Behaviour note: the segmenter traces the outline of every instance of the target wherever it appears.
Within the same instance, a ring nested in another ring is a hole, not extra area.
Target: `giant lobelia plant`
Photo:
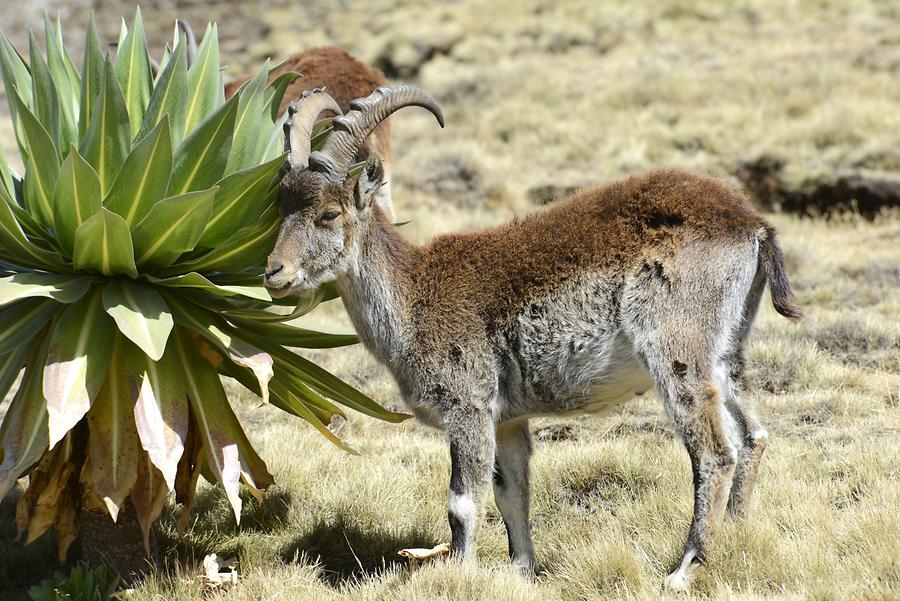
[[[27,60],[0,34],[0,65],[24,173],[20,177],[0,155],[0,388],[2,400],[25,369],[0,427],[0,500],[23,475],[31,477],[17,508],[18,529],[29,543],[55,526],[61,561],[78,532],[79,507],[107,511],[114,521],[125,503],[132,504],[147,542],[150,528],[172,490],[188,516],[199,475],[221,484],[239,520],[241,482],[256,496],[273,478],[251,445],[228,401],[219,375],[231,377],[276,407],[308,421],[332,442],[347,448],[327,427],[332,417],[343,413],[335,402],[381,419],[398,422],[408,416],[387,411],[341,380],[286,347],[325,348],[355,343],[355,337],[314,332],[287,324],[330,296],[321,290],[294,307],[277,307],[262,286],[261,267],[279,229],[277,186],[284,159],[278,109],[285,88],[298,74],[284,74],[269,83],[267,65],[226,103],[220,73],[216,27],[209,25],[190,69],[187,64],[185,39],[177,37],[154,74],[139,11],[129,29],[124,23],[115,56],[104,56],[92,22],[88,26],[82,68],[77,70],[63,44],[61,25],[46,21],[46,58],[32,35]]]

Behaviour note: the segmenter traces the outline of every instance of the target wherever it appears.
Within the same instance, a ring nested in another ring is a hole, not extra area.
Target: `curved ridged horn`
[[[196,37],[192,28],[186,21],[177,18],[176,23],[177,28],[183,35],[184,33],[187,46],[186,51],[187,65],[189,69],[195,61],[198,48]]]
[[[335,180],[343,181],[356,155],[368,136],[380,122],[399,109],[408,106],[419,106],[427,109],[435,116],[440,126],[444,126],[443,114],[437,102],[427,93],[413,86],[402,84],[393,84],[378,87],[367,97],[354,100],[350,103],[351,110],[345,115],[334,119],[332,125],[334,131],[328,136],[322,149],[312,153],[309,157],[310,168],[323,173]]]
[[[303,91],[299,100],[288,107],[288,118],[284,124],[285,144],[285,150],[289,152],[288,161],[291,169],[305,169],[308,165],[308,159],[310,155],[312,131],[316,121],[321,112],[326,111],[332,112],[336,115],[342,115],[342,111],[335,100],[321,88],[317,88]]]

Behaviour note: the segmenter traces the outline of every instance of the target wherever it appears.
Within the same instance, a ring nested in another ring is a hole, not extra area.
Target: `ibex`
[[[471,559],[476,521],[492,476],[495,499],[506,526],[511,560],[527,570],[536,565],[529,519],[529,417],[607,410],[655,385],[669,417],[690,455],[695,491],[693,517],[683,556],[665,584],[672,589],[686,589],[706,557],[712,535],[727,509],[739,516],[753,488],[768,434],[750,404],[741,396],[745,343],[767,282],[776,311],[798,320],[776,233],[735,189],[709,177],[664,169],[581,191],[525,218],[488,230],[444,235],[419,248],[405,241],[373,201],[384,179],[380,158],[371,156],[356,179],[347,175],[356,153],[377,124],[402,106],[417,105],[429,109],[443,126],[442,111],[428,94],[408,86],[392,84],[350,104],[352,111],[334,120],[335,127],[321,151],[310,153],[309,134],[315,115],[335,103],[325,92],[309,92],[293,109],[286,131],[291,161],[279,191],[284,223],[267,265],[266,285],[273,297],[311,290],[333,280],[366,347],[392,372],[407,403],[419,419],[447,432],[451,461],[448,511],[453,554]]]
[[[280,114],[284,113],[291,101],[299,96],[302,90],[310,88],[325,88],[342,111],[348,111],[350,102],[355,98],[368,95],[377,87],[388,83],[381,71],[354,58],[343,49],[335,47],[318,47],[297,52],[284,59],[270,76],[270,80],[286,72],[294,71],[302,75],[286,88],[280,108]],[[391,198],[390,177],[391,156],[390,121],[386,120],[378,125],[364,144],[360,146],[355,157],[357,161],[363,161],[374,155],[380,158],[385,170],[385,183],[378,191],[375,202],[392,222],[395,216]],[[190,25],[185,20],[176,20],[177,28],[186,37],[188,65],[192,64],[197,51],[196,37]],[[229,81],[224,87],[225,97],[230,98],[250,77],[242,76]]]

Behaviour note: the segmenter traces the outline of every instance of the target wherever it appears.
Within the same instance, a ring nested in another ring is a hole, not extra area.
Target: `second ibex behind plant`
[[[377,124],[398,108],[414,104],[427,108],[444,124],[438,104],[421,90],[399,85],[382,88],[350,105],[354,110],[338,119],[322,151],[309,154],[309,134],[314,118],[331,101],[325,93],[309,93],[295,109],[288,131],[291,167],[282,181],[283,226],[268,263],[266,284],[274,297],[309,290],[334,280],[365,346],[392,372],[407,403],[421,420],[446,431],[452,464],[448,505],[453,554],[471,559],[477,517],[492,478],[495,497],[507,529],[512,561],[530,570],[536,564],[529,521],[529,417],[607,410],[654,386],[691,459],[695,491],[693,519],[682,558],[665,583],[672,589],[686,589],[707,554],[712,535],[727,509],[739,515],[752,490],[768,434],[742,394],[745,343],[767,282],[777,312],[798,319],[775,232],[737,191],[714,179],[674,170],[656,171],[583,191],[523,219],[489,230],[441,236],[421,248],[406,242],[372,201],[384,180],[379,158],[369,158],[357,179],[347,174],[356,152]]]

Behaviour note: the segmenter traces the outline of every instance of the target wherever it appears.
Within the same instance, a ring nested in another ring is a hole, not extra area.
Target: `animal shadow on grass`
[[[439,543],[427,531],[417,528],[399,531],[385,529],[376,522],[367,520],[361,524],[347,514],[339,513],[315,522],[310,529],[281,549],[282,560],[292,562],[304,557],[316,561],[321,568],[323,581],[333,587],[353,582],[362,577],[377,575],[399,564],[403,564],[407,561],[397,554],[400,549],[412,547],[432,547]]]
[[[185,533],[177,533],[176,526],[183,509],[168,503],[155,528],[158,547],[166,562],[187,563],[196,562],[212,552],[224,555],[240,554],[240,542],[230,546],[222,541],[234,538],[239,533],[257,532],[262,533],[274,533],[289,527],[288,516],[292,499],[290,491],[273,486],[264,493],[261,500],[257,500],[244,490],[241,494],[242,501],[241,524],[237,525],[230,505],[221,489],[208,487],[198,490]]]

